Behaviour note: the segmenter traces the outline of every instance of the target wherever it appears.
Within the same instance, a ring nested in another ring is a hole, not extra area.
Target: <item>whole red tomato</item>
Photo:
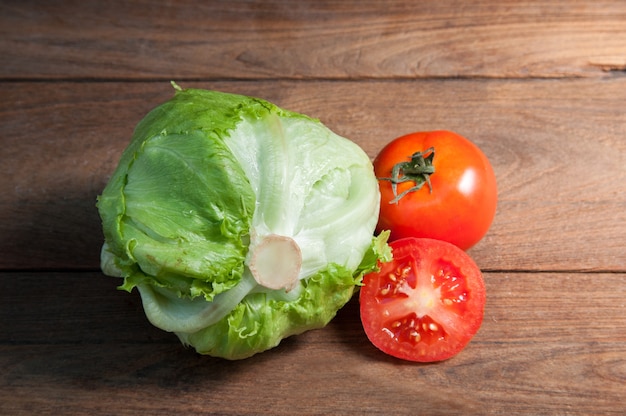
[[[466,250],[480,241],[487,232],[495,216],[497,201],[497,189],[494,171],[488,159],[476,145],[459,134],[443,131],[418,132],[405,135],[393,140],[382,149],[374,161],[375,174],[378,178],[381,195],[381,207],[377,231],[390,230],[390,241],[407,237],[430,238],[446,241]]]

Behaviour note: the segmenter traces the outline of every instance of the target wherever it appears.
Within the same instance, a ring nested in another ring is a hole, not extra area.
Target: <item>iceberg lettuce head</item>
[[[199,353],[230,359],[244,358],[276,346],[283,338],[326,325],[352,296],[364,273],[376,269],[378,261],[389,255],[384,236],[373,237],[380,201],[377,183],[369,157],[355,143],[337,135],[315,119],[283,109],[261,99],[213,91],[176,88],[175,97],[155,108],[137,125],[131,141],[97,203],[105,238],[100,259],[104,274],[123,278],[122,289],[139,291],[147,318],[156,327],[175,333],[184,344],[193,346]]]

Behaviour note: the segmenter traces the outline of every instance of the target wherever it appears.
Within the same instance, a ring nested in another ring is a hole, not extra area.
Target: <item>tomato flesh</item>
[[[478,330],[482,322],[486,297],[484,282],[479,268],[467,254],[456,246],[443,241],[421,238],[406,238],[391,242],[393,261],[381,265],[381,271],[365,275],[359,295],[362,325],[370,341],[383,352],[402,359],[421,362],[441,361],[454,356],[466,346]]]

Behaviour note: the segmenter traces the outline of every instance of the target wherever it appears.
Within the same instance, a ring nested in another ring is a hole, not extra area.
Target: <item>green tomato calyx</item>
[[[420,190],[426,182],[429,187],[429,191],[432,192],[432,186],[430,182],[430,175],[436,172],[433,163],[435,152],[434,146],[424,151],[418,151],[412,154],[409,161],[400,162],[394,165],[391,173],[391,177],[387,177],[377,178],[380,180],[390,181],[394,197],[389,203],[392,204],[398,204],[399,200],[409,193]],[[397,192],[397,184],[410,181],[413,181],[415,185],[399,194]]]

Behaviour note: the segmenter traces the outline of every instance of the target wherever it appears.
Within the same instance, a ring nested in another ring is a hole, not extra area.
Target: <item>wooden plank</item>
[[[57,84],[17,84],[4,84],[6,100],[0,103],[0,117],[2,128],[0,158],[0,188],[3,193],[0,198],[0,267],[33,269],[62,267],[79,268],[95,268],[99,263],[99,247],[102,241],[99,218],[95,207],[96,201],[131,134],[135,124],[157,100],[170,97],[171,88],[144,89],[148,85],[129,87],[128,93],[123,92],[126,84],[116,84],[112,89],[106,84],[61,83]]]
[[[180,414],[417,414],[621,414],[624,409],[622,400],[626,378],[626,318],[623,294],[626,290],[625,273],[485,273],[488,297],[483,327],[465,350],[449,361],[426,366],[397,361],[380,353],[367,341],[360,326],[356,299],[350,302],[327,327],[286,340],[275,349],[243,361],[232,362],[200,356],[182,347],[172,335],[161,335],[144,319],[136,293],[112,292],[116,280],[94,273],[4,273],[0,273],[0,338],[0,413],[13,415],[96,414],[130,415],[140,413],[159,415]]]
[[[169,343],[179,345],[177,338],[150,325],[144,315],[140,298],[137,292],[130,294],[117,288],[121,283],[121,279],[108,277],[99,273],[18,272],[14,273],[0,273],[0,286],[3,291],[3,300],[0,312],[0,344],[17,345],[56,344],[63,345],[80,344]]]
[[[623,71],[626,67],[626,9],[620,0],[585,2],[544,2],[540,1],[458,2],[454,0],[418,2],[403,0],[381,2],[353,0],[341,2],[300,1],[295,4],[290,0],[262,1],[196,2],[188,0],[172,3],[137,1],[61,1],[44,3],[32,0],[0,3],[0,79],[165,79],[352,78],[493,77],[603,77],[609,71]]]
[[[183,83],[184,87],[203,87],[263,97],[289,109],[317,117],[334,130],[360,144],[372,158],[391,138],[412,131],[444,128],[456,131],[475,141],[492,161],[499,182],[499,208],[489,235],[470,252],[482,268],[490,270],[565,270],[626,271],[626,196],[623,185],[626,179],[626,114],[622,111],[626,96],[626,78],[617,77],[609,82],[585,79],[565,81],[547,80],[530,82],[502,80],[483,81],[435,80],[395,82],[235,82]],[[129,140],[134,126],[153,106],[171,97],[173,91],[168,83],[8,83],[4,85],[4,99],[0,104],[1,145],[0,163],[0,269],[96,269],[102,238],[95,202]]]

